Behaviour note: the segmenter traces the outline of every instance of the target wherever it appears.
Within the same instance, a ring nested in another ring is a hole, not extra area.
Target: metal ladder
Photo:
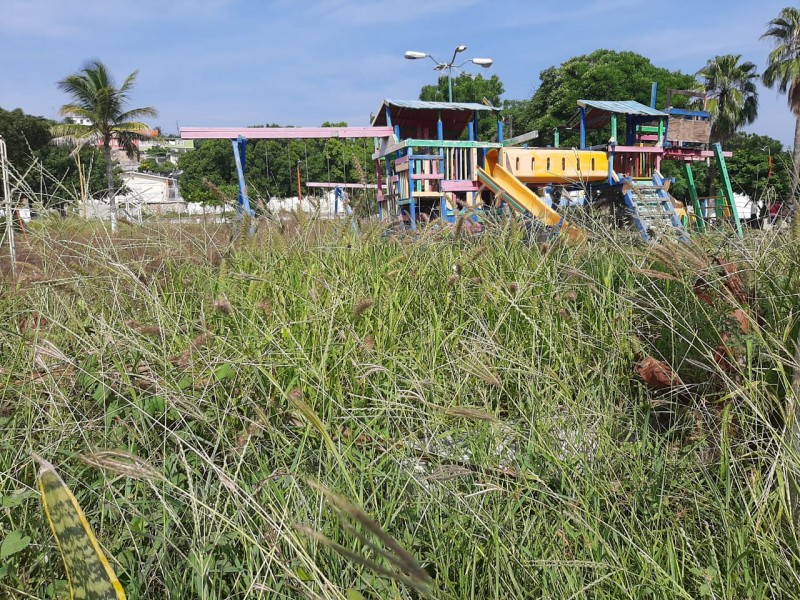
[[[688,243],[689,238],[676,213],[670,197],[665,188],[665,181],[659,173],[654,173],[650,181],[635,180],[631,178],[624,179],[624,200],[629,213],[642,238],[646,241],[650,241],[663,237],[677,237],[681,242]]]

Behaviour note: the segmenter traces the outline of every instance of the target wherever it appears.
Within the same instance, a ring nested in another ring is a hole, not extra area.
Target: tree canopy
[[[668,89],[690,89],[696,85],[694,76],[657,67],[647,57],[629,51],[598,50],[590,54],[573,57],[558,66],[548,68],[539,73],[540,84],[527,105],[512,106],[516,130],[522,131],[537,129],[542,132],[541,143],[552,143],[554,127],[565,124],[578,110],[577,103],[578,99],[613,100],[633,100],[649,105],[652,83],[657,82],[657,106],[664,107]],[[575,144],[578,136],[574,133],[562,136],[562,145]]]
[[[781,201],[789,197],[791,189],[792,156],[779,141],[767,136],[740,132],[728,141],[725,149],[733,152],[733,156],[725,160],[731,177],[731,183],[735,192],[744,193],[754,199],[768,198]],[[770,155],[772,159],[772,173],[770,173]]]
[[[482,103],[487,100],[492,106],[502,106],[501,97],[505,90],[501,80],[496,74],[485,79],[481,74],[475,75],[462,72],[452,80],[453,102],[463,102]],[[436,85],[423,85],[418,99],[428,101],[448,101],[448,77],[444,75],[439,78]],[[478,139],[489,140],[497,131],[496,116],[489,116],[479,117],[478,126]]]
[[[37,151],[46,146],[51,140],[50,130],[51,122],[44,118],[26,114],[19,108],[9,111],[0,108],[0,134],[6,141],[8,160],[19,170],[24,170],[31,162]]]
[[[789,195],[795,204],[795,215],[792,228],[792,238],[800,241],[800,213],[797,209],[797,192],[800,185],[800,7],[785,7],[778,17],[769,22],[768,28],[762,37],[773,41],[773,49],[769,55],[767,67],[763,75],[763,83],[769,87],[777,86],[780,93],[786,93],[789,106],[795,116],[795,131],[793,149],[792,189]]]
[[[81,184],[78,166],[79,160],[89,195],[97,195],[106,191],[105,160],[102,151],[90,146],[83,147],[78,153],[70,146],[52,144],[50,129],[56,124],[45,118],[26,114],[20,108],[9,111],[0,108],[0,134],[6,139],[9,161],[16,172],[26,177],[21,189],[34,192],[36,197],[27,199],[41,202],[44,207],[61,206],[80,197]],[[115,187],[120,185],[119,177],[115,176]]]

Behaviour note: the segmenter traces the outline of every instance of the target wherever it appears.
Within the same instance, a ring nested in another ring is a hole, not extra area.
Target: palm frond
[[[144,117],[155,117],[158,115],[158,111],[153,107],[143,107],[141,108],[132,109],[118,115],[117,120],[119,122],[127,121]]]
[[[762,76],[763,85],[771,88],[777,86],[779,92],[787,94],[787,101],[792,111],[800,118],[800,52],[800,8],[792,7],[786,7],[780,12],[779,16],[771,21],[761,39],[770,39],[774,45],[768,57],[768,65]]]

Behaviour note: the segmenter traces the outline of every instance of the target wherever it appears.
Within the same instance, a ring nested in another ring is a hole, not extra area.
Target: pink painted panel
[[[641,146],[621,146],[617,146],[609,147],[609,151],[613,151],[619,153],[663,153],[665,149],[663,147]]]
[[[422,173],[418,174],[414,174],[410,177],[414,180],[435,180],[442,179],[443,175],[440,173]]]
[[[443,191],[447,192],[474,191],[478,191],[480,184],[477,182],[469,180],[450,180],[446,181],[443,181],[441,185]]]
[[[319,188],[334,189],[338,187],[345,189],[377,189],[377,184],[345,183],[336,183],[314,182],[309,182],[304,185],[309,188]]]
[[[181,139],[235,139],[240,136],[249,139],[289,139],[362,138],[387,138],[393,135],[392,127],[357,127],[329,128],[325,127],[305,128],[217,128],[185,127],[180,129]]]

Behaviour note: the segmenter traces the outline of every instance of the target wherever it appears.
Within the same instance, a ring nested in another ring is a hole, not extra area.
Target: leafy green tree
[[[484,103],[484,99],[494,106],[501,107],[501,97],[505,90],[501,80],[496,74],[485,79],[481,74],[473,75],[462,72],[452,80],[453,102]],[[439,78],[436,85],[426,85],[422,87],[419,97],[420,100],[431,101],[448,101],[449,94],[448,85],[448,78],[445,74]],[[478,139],[489,140],[496,132],[497,122],[496,115],[485,115],[479,116],[478,129]]]
[[[687,205],[691,205],[688,182],[685,172],[684,161],[678,161],[666,160],[661,163],[661,172],[665,177],[674,179],[674,183],[670,187],[669,192],[672,196],[682,201]],[[698,162],[691,165],[693,179],[697,190],[703,190],[708,188],[709,174],[709,170],[708,165],[702,162]]]
[[[758,102],[756,83],[759,77],[756,70],[756,65],[750,62],[741,62],[741,55],[730,55],[714,56],[697,74],[702,81],[701,86],[708,96],[708,108],[712,116],[712,139],[725,145],[728,140],[732,138],[739,129],[754,122],[757,116]]]
[[[795,216],[793,220],[792,238],[800,241],[800,213],[797,209],[797,192],[800,181],[800,10],[796,7],[786,7],[780,13],[778,17],[772,20],[762,38],[769,38],[775,45],[769,56],[767,68],[763,75],[763,83],[771,88],[777,85],[781,93],[786,93],[789,106],[796,118],[793,151],[793,165],[791,199],[795,204]]]
[[[171,162],[159,163],[155,160],[151,158],[143,160],[139,163],[138,172],[148,173],[156,175],[166,176],[170,175],[176,171],[177,166]]]
[[[18,109],[7,111],[0,109],[0,133],[6,140],[10,162],[19,174],[25,175],[25,184],[21,188],[29,200],[46,207],[57,207],[63,209],[70,201],[81,197],[82,184],[87,195],[103,193],[107,189],[105,173],[105,159],[102,152],[92,147],[84,147],[77,153],[70,147],[50,143],[53,122],[41,117],[29,115]],[[121,181],[115,172],[115,187],[120,187]],[[34,162],[38,163],[34,168],[30,168]]]
[[[112,231],[117,230],[117,217],[113,177],[113,165],[111,151],[111,139],[115,136],[130,158],[138,152],[133,141],[149,131],[149,127],[136,119],[156,116],[157,112],[152,106],[125,110],[130,93],[135,83],[138,71],[129,74],[120,86],[116,86],[114,79],[102,62],[95,60],[90,62],[80,71],[58,82],[58,87],[72,98],[72,102],[61,106],[60,113],[64,116],[74,116],[88,119],[91,124],[65,123],[53,127],[53,134],[57,136],[66,136],[85,142],[96,139],[101,140],[104,151]]]
[[[726,149],[733,151],[733,156],[726,161],[734,191],[746,194],[754,200],[766,199],[771,200],[786,198],[790,194],[791,186],[792,157],[790,152],[786,151],[780,141],[767,136],[739,132],[727,143]],[[773,165],[770,173],[770,156]]]
[[[195,143],[195,150],[184,154],[179,158],[178,167],[182,173],[178,183],[182,197],[188,202],[199,202],[207,204],[220,204],[220,199],[211,186],[218,188],[229,196],[235,198],[236,188],[235,184],[236,176],[235,166],[231,143],[226,140],[202,140]]]
[[[5,139],[6,143],[9,162],[19,171],[24,171],[34,158],[36,152],[47,145],[50,141],[51,137],[49,128],[51,124],[49,120],[39,117],[26,114],[19,108],[9,111],[0,108],[0,135]]]
[[[537,129],[542,133],[541,143],[551,143],[554,129],[570,120],[578,111],[577,103],[578,99],[609,100],[633,100],[649,105],[652,81],[658,83],[657,106],[664,106],[668,89],[692,89],[696,84],[694,76],[654,66],[648,58],[630,51],[619,52],[602,49],[589,54],[571,58],[560,65],[545,69],[539,74],[540,83],[527,106],[516,107],[518,121],[526,124],[525,129]],[[578,141],[577,130],[564,131],[561,140],[561,145],[576,145]],[[607,140],[608,132],[589,132],[589,143],[599,143]]]

